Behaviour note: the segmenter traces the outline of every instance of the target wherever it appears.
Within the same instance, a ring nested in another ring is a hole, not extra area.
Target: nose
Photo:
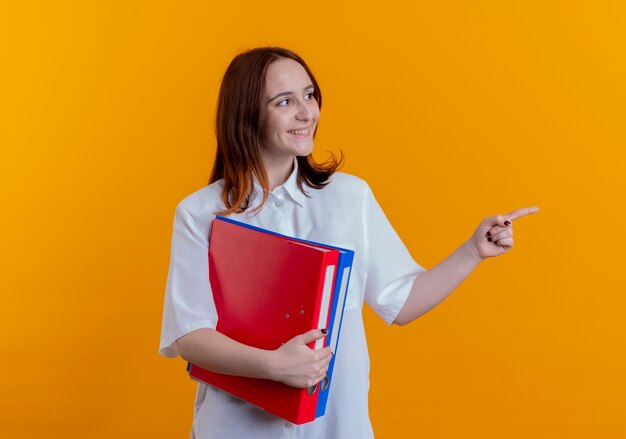
[[[313,108],[311,108],[311,101],[298,100],[298,107],[296,115],[296,119],[304,121],[312,120],[314,116]]]

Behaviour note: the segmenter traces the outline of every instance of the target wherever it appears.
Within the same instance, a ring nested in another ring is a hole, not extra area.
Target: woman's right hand
[[[314,329],[293,338],[274,351],[270,351],[267,360],[268,374],[272,380],[281,382],[292,387],[303,388],[307,388],[313,386],[321,381],[325,377],[332,355],[330,347],[317,350],[311,349],[306,345],[327,335],[318,330]]]

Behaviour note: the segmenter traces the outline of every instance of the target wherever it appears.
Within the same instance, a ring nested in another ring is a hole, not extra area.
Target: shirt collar
[[[304,207],[304,203],[306,196],[297,184],[298,174],[298,161],[294,156],[294,164],[292,172],[284,183],[274,189],[271,193],[272,194],[279,196],[283,191],[289,194],[289,195],[300,207]],[[261,186],[254,180],[254,194],[253,198],[255,206],[262,198],[263,191]]]

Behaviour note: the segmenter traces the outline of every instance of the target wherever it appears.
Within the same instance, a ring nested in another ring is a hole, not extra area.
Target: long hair
[[[313,94],[321,110],[322,96],[316,79],[302,58],[288,49],[276,47],[260,47],[239,54],[232,60],[223,77],[219,93],[216,117],[216,132],[217,148],[214,165],[209,180],[209,184],[224,178],[222,199],[227,209],[217,214],[224,215],[243,212],[248,208],[255,177],[263,189],[263,199],[257,210],[261,209],[269,195],[269,180],[261,159],[259,138],[261,101],[264,91],[266,74],[269,64],[281,58],[288,58],[297,61],[305,70],[311,80],[314,87]],[[321,189],[328,183],[330,178],[343,163],[343,152],[337,160],[333,153],[324,163],[317,163],[310,154],[305,157],[297,157],[298,165],[297,184],[306,196],[303,184],[314,189]],[[316,126],[313,138],[318,130]]]

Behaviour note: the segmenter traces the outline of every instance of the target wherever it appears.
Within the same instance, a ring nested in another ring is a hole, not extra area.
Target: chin
[[[311,146],[296,148],[294,150],[294,155],[297,156],[303,156],[301,157],[307,156],[312,153],[313,149],[313,145],[309,145]]]

